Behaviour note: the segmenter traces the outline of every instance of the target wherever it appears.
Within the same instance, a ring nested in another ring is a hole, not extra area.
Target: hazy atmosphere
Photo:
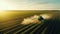
[[[60,0],[0,0],[0,34],[60,34]]]
[[[60,0],[0,0],[0,10],[60,10]]]

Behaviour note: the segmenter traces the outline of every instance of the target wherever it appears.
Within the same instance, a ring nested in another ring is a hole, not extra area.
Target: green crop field
[[[55,19],[55,16],[58,20],[57,21],[59,20],[60,21],[60,17],[59,14],[60,16],[60,11],[58,10],[6,10],[8,11],[4,11],[6,12],[2,14],[4,15],[0,14],[0,34],[46,34],[44,32],[46,31],[48,27],[46,26],[43,25],[45,24],[35,24],[37,23],[33,24],[23,25],[21,23],[23,20],[25,18],[36,15],[45,14],[52,14],[54,16],[51,18]],[[56,27],[59,28],[57,26],[59,25],[60,26],[59,24],[60,24],[60,22],[57,22],[58,23],[59,23]],[[54,29],[52,27],[52,26],[50,28]],[[53,31],[52,29],[50,33]],[[54,26],[56,25],[52,25]],[[57,33],[59,34],[59,32]],[[50,22],[51,22],[51,21],[50,20]],[[55,24],[56,24],[57,23],[55,23]],[[49,25],[50,25],[50,24],[49,23]],[[54,27],[54,28],[55,28],[55,27]]]

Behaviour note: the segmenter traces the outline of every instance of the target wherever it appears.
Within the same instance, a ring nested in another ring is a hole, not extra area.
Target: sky
[[[60,0],[0,0],[0,10],[60,10]]]

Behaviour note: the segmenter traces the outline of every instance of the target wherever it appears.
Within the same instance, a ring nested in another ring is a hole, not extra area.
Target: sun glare
[[[0,17],[3,17],[7,15],[6,11],[0,11]]]

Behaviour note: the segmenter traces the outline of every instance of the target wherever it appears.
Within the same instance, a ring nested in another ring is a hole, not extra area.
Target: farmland
[[[40,15],[40,14],[52,14],[54,17],[51,18],[55,19],[55,16],[60,21],[60,16],[59,15],[60,15],[60,11],[57,10],[7,10],[7,11],[5,11],[5,13],[2,15],[0,14],[0,32],[1,32],[1,34],[3,33],[5,33],[5,34],[20,34],[21,33],[21,34],[35,34],[36,33],[36,34],[39,34],[39,31],[41,34],[44,34],[44,33],[47,27],[46,26],[44,26],[44,24],[36,24],[36,23],[34,24],[23,25],[21,23],[23,21],[23,19],[34,15]],[[50,27],[51,28],[52,26]],[[60,24],[60,23],[58,22]],[[7,13],[7,14],[6,13]],[[6,15],[5,14],[6,14]],[[58,25],[57,26],[58,26]],[[60,26],[60,25],[59,25]],[[58,28],[58,27],[57,27]]]

